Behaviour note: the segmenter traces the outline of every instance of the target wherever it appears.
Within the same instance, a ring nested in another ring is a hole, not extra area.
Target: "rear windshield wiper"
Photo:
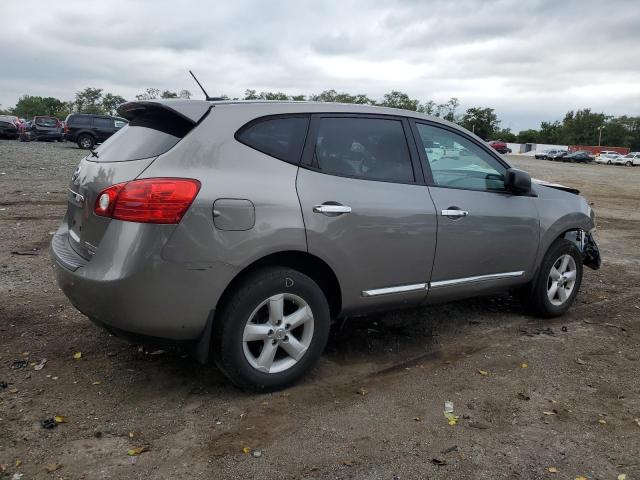
[[[90,152],[93,157],[98,158],[99,158],[99,156],[97,152],[93,149],[90,149]]]

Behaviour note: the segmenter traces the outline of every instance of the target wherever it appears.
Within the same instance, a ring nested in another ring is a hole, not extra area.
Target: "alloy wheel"
[[[261,372],[270,374],[282,372],[296,365],[306,353],[313,339],[314,319],[311,309],[307,302],[297,295],[286,293],[274,295],[263,301],[252,313],[246,323],[243,334],[243,350],[246,359],[252,367]]]
[[[575,285],[577,274],[577,268],[575,260],[570,254],[564,254],[558,258],[551,268],[547,282],[547,295],[550,302],[555,306],[559,306],[565,303],[572,293]]]

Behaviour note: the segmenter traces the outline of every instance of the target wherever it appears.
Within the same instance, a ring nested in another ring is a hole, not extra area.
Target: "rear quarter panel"
[[[221,105],[214,107],[201,124],[171,150],[158,158],[140,177],[182,177],[198,179],[202,185],[198,196],[163,250],[163,258],[172,261],[188,263],[196,267],[209,268],[217,264],[236,266],[236,271],[269,254],[286,250],[307,251],[306,236],[295,185],[298,167],[259,152],[235,140],[234,135],[238,129],[252,119],[263,115],[250,107],[228,107]],[[218,199],[234,199],[249,200],[255,207],[255,223],[251,229],[239,231],[222,230],[215,227],[213,221],[213,204]]]

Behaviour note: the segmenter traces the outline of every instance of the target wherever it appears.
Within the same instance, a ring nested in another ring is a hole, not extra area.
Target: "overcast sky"
[[[462,109],[474,106],[495,107],[503,126],[517,130],[538,127],[541,120],[559,120],[567,110],[587,107],[607,113],[640,115],[640,3],[636,0],[567,1],[555,0],[479,0],[259,1],[235,0],[231,2],[190,1],[82,0],[0,0],[0,105],[11,107],[23,93],[72,100],[74,92],[87,86],[98,87],[131,99],[147,87],[176,90],[187,88],[197,96],[201,94],[186,71],[193,68],[211,95],[241,96],[246,88],[282,91],[289,94],[312,94],[327,89],[366,94],[376,98],[393,89],[404,91],[416,98],[441,102],[458,96]]]

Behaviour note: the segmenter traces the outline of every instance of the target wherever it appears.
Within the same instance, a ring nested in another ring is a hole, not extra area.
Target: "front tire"
[[[532,282],[524,291],[523,299],[525,307],[531,314],[545,318],[549,318],[562,315],[571,307],[580,288],[583,273],[582,256],[575,244],[565,239],[559,239],[554,242],[545,255],[536,278]]]
[[[269,267],[255,272],[243,279],[222,307],[216,318],[212,345],[214,358],[218,367],[235,385],[243,389],[266,392],[282,389],[298,381],[317,363],[326,344],[330,325],[330,314],[327,300],[322,290],[311,278],[293,269],[281,267]]]

